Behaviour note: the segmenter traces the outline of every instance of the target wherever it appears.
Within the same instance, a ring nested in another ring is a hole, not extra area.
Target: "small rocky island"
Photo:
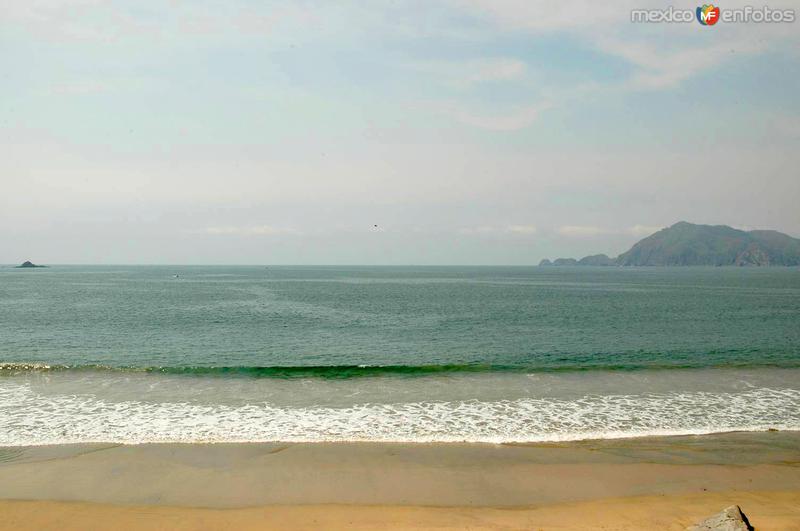
[[[38,265],[35,264],[30,261],[26,261],[21,264],[21,265],[15,267],[18,268],[45,268],[48,266]]]
[[[639,241],[631,249],[615,258],[602,254],[588,256],[578,260],[571,258],[559,258],[552,261],[545,259],[540,262],[539,266],[560,266],[567,265],[590,266],[800,266],[800,240],[779,232],[770,230],[759,230],[745,231],[722,225],[713,226],[679,222]]]

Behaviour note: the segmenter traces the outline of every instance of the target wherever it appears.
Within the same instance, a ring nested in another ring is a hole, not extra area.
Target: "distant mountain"
[[[603,255],[588,256],[578,261],[571,259],[544,260],[539,265],[609,265],[632,266],[690,266],[694,265],[717,266],[800,266],[800,240],[776,231],[766,230],[743,231],[724,225],[699,225],[686,222],[679,222],[641,240],[626,252],[613,259]]]
[[[697,225],[685,222],[679,222],[640,241],[628,251],[617,258],[618,265],[654,265],[659,266],[703,265],[720,266],[729,265],[744,266],[787,266],[800,265],[800,240],[775,231],[744,231],[723,225]]]
[[[604,254],[597,254],[584,257],[577,262],[577,265],[609,266],[616,265],[616,261]]]
[[[578,260],[571,258],[558,258],[551,262],[551,261],[547,259],[543,259],[539,264],[539,266],[553,266],[578,265]]]

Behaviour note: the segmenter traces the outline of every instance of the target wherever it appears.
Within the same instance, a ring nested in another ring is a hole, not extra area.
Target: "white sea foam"
[[[770,429],[800,430],[800,389],[748,387],[729,392],[692,391],[621,394],[590,394],[568,398],[527,397],[505,400],[434,400],[355,403],[341,407],[277,405],[269,402],[232,404],[192,401],[159,401],[110,398],[94,393],[51,393],[47,387],[27,379],[11,377],[0,380],[0,446],[12,446],[86,442],[138,443],[159,442],[351,441],[446,442],[531,442],[663,435],[696,434],[731,431],[753,431]],[[308,383],[295,382],[300,393]]]

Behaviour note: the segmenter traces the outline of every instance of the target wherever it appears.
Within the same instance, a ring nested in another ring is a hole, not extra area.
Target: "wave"
[[[345,379],[362,377],[403,376],[407,377],[466,373],[552,373],[598,371],[672,370],[710,368],[753,369],[758,368],[800,368],[800,358],[756,362],[735,360],[722,362],[707,361],[643,362],[613,363],[601,361],[594,362],[587,360],[571,362],[562,358],[552,363],[524,364],[519,365],[475,363],[412,365],[319,365],[297,366],[138,366],[90,364],[77,365],[18,362],[0,362],[0,376],[42,372],[84,372],[143,373],[175,375],[291,379],[296,378]]]
[[[734,392],[681,392],[603,395],[587,395],[576,399],[526,398],[511,400],[446,400],[391,403],[360,403],[342,407],[320,406],[278,406],[267,402],[233,405],[149,400],[145,397],[123,401],[86,394],[53,394],[26,383],[7,381],[0,388],[0,446],[101,442],[124,443],[175,442],[311,442],[334,441],[435,442],[532,442],[716,433],[734,431],[800,430],[800,389],[763,388]]]

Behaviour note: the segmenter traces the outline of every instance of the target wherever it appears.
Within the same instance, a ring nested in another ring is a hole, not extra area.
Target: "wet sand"
[[[800,529],[800,433],[789,432],[597,441],[540,445],[338,443],[278,444],[155,444],[128,446],[94,444],[0,449],[0,529],[104,529],[112,526],[118,529],[283,529],[300,528],[423,529],[427,528],[526,529],[679,529],[730,504],[739,503],[758,529]]]

